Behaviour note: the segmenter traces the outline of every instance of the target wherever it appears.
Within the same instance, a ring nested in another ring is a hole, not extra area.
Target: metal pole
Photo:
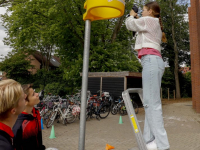
[[[127,90],[127,77],[124,77],[124,91]]]
[[[85,23],[85,32],[84,49],[83,64],[82,83],[81,100],[81,105],[80,122],[79,140],[79,150],[85,150],[85,139],[86,121],[86,113],[87,97],[88,79],[88,74],[89,62],[89,58],[90,40],[91,26],[91,22],[90,20],[86,20]]]

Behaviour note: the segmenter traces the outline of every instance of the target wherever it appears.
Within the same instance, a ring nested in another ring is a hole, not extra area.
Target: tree
[[[0,0],[0,7],[5,7],[3,6],[8,5],[14,1],[15,0]]]
[[[33,75],[33,80],[32,80],[34,84],[34,86],[38,88],[38,87],[42,87],[42,89],[44,89],[46,85],[51,83],[55,82],[67,85],[63,80],[63,70],[59,68],[55,69],[57,70],[51,70],[47,72],[45,69],[41,69],[37,71],[37,73]]]
[[[33,68],[33,67],[30,63],[30,61],[25,58],[28,56],[18,53],[9,53],[8,56],[7,55],[1,63],[0,61],[0,70],[6,72],[6,77],[9,78],[13,79],[21,83],[24,83],[30,80],[31,76],[30,72],[27,70]]]
[[[80,86],[81,82],[80,72],[82,72],[82,64],[84,44],[84,27],[85,25],[82,17],[85,11],[83,7],[85,1],[79,0],[57,0],[59,1],[51,0],[23,0],[25,2],[9,6],[9,11],[13,13],[10,16],[7,14],[3,16],[4,25],[7,30],[8,36],[5,40],[6,44],[11,46],[14,50],[22,52],[30,52],[38,50],[50,55],[53,52],[49,49],[55,50],[58,55],[61,59],[62,66],[61,67],[64,71],[64,77],[67,82],[71,84],[71,87]],[[131,32],[127,31],[124,24],[124,18],[129,12],[133,4],[133,0],[130,1],[126,0],[126,7],[125,14],[122,18],[99,21],[92,22],[91,34],[90,63],[89,71],[134,71],[138,72],[141,71],[141,66],[134,54],[132,46],[134,42]]]
[[[50,83],[46,85],[45,90],[45,94],[51,93],[53,95],[58,95],[62,97],[65,97],[68,91],[68,90],[65,84],[61,83],[63,84],[56,82],[52,82],[54,83]]]
[[[180,72],[179,71],[180,83],[181,97],[192,97],[192,93],[191,80],[191,72],[186,72],[188,73],[183,74]]]
[[[124,19],[119,18],[115,19],[96,21],[92,22],[91,32],[90,57],[89,72],[112,71],[138,71],[142,70],[140,64],[133,53],[132,45],[129,43],[133,42],[131,32],[127,31],[124,24]],[[84,23],[82,20],[82,16],[85,11],[82,7],[84,2],[79,0],[74,1],[68,1],[68,5],[62,5],[64,6],[63,10],[66,10],[58,15],[62,16],[59,18],[65,18],[60,21],[58,28],[62,29],[58,35],[65,33],[63,36],[59,36],[56,38],[58,41],[58,52],[62,59],[62,65],[64,69],[65,73],[65,79],[72,83],[73,87],[75,85],[80,86],[80,72],[82,72],[82,62],[84,45]],[[127,15],[133,5],[133,1],[126,2],[126,10],[125,15]],[[63,24],[67,24],[67,26],[63,26]],[[120,21],[123,20],[123,22]]]
[[[85,1],[79,0],[15,0],[1,0],[0,7],[6,5],[8,6],[8,11],[11,15],[6,14],[2,16],[3,22],[8,35],[3,42],[14,49],[14,52],[27,53],[31,53],[38,50],[42,53],[42,56],[47,57],[47,63],[43,62],[46,67],[46,71],[52,53],[55,51],[61,59],[61,70],[63,70],[63,76],[69,87],[81,87],[81,81],[80,72],[82,72],[82,68],[84,43],[84,28],[85,24],[82,17],[85,12],[83,6]],[[136,57],[133,49],[135,41],[132,36],[132,32],[127,30],[124,23],[126,16],[130,11],[133,5],[134,0],[125,0],[126,4],[125,13],[123,17],[108,20],[94,21],[91,28],[90,57],[89,72],[110,71],[130,71],[141,72],[141,66]],[[174,83],[176,74],[176,88],[181,88],[178,84],[177,73],[179,65],[183,63],[190,64],[189,53],[189,46],[188,23],[184,20],[184,16],[187,12],[187,4],[177,3],[177,0],[156,0],[160,3],[161,9],[161,15],[165,29],[164,32],[166,33],[168,40],[168,44],[162,44],[163,49],[162,54],[164,60],[168,61],[170,66],[169,70],[173,73],[174,79]],[[45,85],[49,82],[45,76],[49,74],[45,71],[40,71],[38,75],[45,78]],[[137,5],[141,8],[148,0],[140,0]],[[38,80],[38,84],[42,82]],[[168,75],[172,75],[170,72]]]
[[[27,53],[31,54],[39,50],[42,57],[42,63],[46,70],[48,70],[49,63],[51,58],[51,56],[55,49],[55,33],[57,28],[56,28],[55,24],[57,20],[56,17],[56,11],[53,6],[57,3],[53,0],[45,0],[47,1],[40,0],[36,0],[28,1],[30,0],[25,0],[22,2],[18,1],[20,2],[15,1],[8,7],[8,11],[6,15],[2,15],[3,25],[6,29],[8,37],[4,39],[5,44],[10,45],[13,49],[13,51],[18,52]],[[46,57],[46,59],[43,58]],[[8,14],[11,13],[10,15]]]
[[[167,0],[161,1],[159,0],[160,5],[162,10],[161,15],[163,22],[164,28],[164,32],[166,33],[168,41],[167,44],[163,44],[163,49],[162,54],[165,60],[168,60],[170,66],[170,70],[174,72],[175,83],[176,87],[176,98],[181,98],[180,90],[179,75],[179,66],[184,63],[189,64],[190,64],[190,62],[188,58],[190,54],[189,53],[189,30],[188,23],[184,18],[187,13],[188,4],[185,2],[180,3],[179,4],[177,0]]]

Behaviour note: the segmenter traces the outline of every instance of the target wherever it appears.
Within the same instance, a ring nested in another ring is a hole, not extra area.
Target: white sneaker
[[[148,150],[158,150],[157,147],[156,142],[155,144],[155,140],[147,144],[146,145]]]

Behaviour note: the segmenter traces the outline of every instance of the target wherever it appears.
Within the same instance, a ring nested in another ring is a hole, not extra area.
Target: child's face
[[[152,10],[150,9],[149,11],[145,5],[143,8],[142,16],[144,17],[147,16],[152,16]]]
[[[35,92],[31,87],[29,90],[28,98],[27,96],[28,101],[26,101],[26,106],[31,106],[32,107],[40,102],[39,98],[39,94]]]

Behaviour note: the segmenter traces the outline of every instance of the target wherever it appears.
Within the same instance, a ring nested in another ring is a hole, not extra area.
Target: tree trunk
[[[117,36],[118,32],[119,32],[122,25],[124,18],[124,14],[122,17],[118,18],[118,20],[113,31],[112,38],[111,37],[111,42],[112,44],[115,40]]]
[[[51,56],[52,49],[50,45],[48,45],[48,49],[47,58],[47,64],[46,68],[47,66],[47,71],[49,71],[49,68]]]
[[[176,94],[176,98],[181,98],[180,93],[180,87],[179,78],[178,74],[179,72],[178,68],[179,70],[178,57],[178,52],[177,43],[175,38],[175,34],[174,27],[175,26],[174,23],[174,16],[173,11],[172,11],[171,11],[172,27],[172,37],[174,45],[175,60],[174,61],[174,72],[175,78]],[[170,6],[171,10],[173,10],[173,9],[172,2],[173,4],[172,0],[170,0]]]
[[[178,52],[176,43],[174,43],[174,47],[175,57],[174,66],[175,64],[174,72],[175,78],[176,92],[176,98],[181,98],[180,91],[179,74],[178,76],[179,71],[178,62]],[[174,34],[173,37],[173,41],[176,42],[174,38]]]
[[[40,52],[39,55],[41,55],[42,63],[42,68],[40,69],[43,69],[45,65],[44,54],[44,53],[40,48]]]

